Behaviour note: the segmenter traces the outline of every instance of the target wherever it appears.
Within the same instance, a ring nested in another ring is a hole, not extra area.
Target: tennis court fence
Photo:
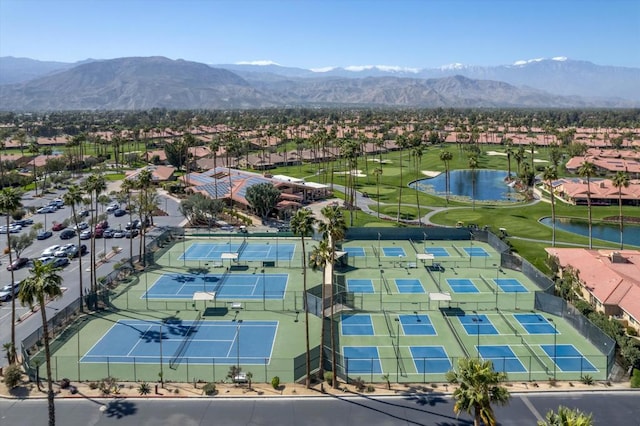
[[[414,239],[409,239],[409,241],[414,250],[416,254],[420,252],[419,251],[414,241],[412,240]]]

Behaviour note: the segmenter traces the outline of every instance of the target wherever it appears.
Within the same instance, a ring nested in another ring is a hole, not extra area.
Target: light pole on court
[[[263,267],[261,270],[262,278],[263,296],[263,310],[266,310],[266,287],[265,274],[265,270]]]
[[[380,269],[380,307],[381,311],[383,307],[383,276],[384,270]]]
[[[159,338],[159,344],[160,364],[160,375],[161,387],[164,387],[163,366],[163,355],[162,338],[163,334],[162,329],[162,323],[160,323]]]
[[[554,380],[556,380],[557,370],[557,366],[556,362],[557,358],[557,326],[555,322],[552,318],[546,318],[553,324],[554,330],[554,346],[553,353],[554,373]]]
[[[426,247],[427,235],[424,231],[423,233],[423,240],[424,250],[426,254]]]
[[[237,367],[239,373],[240,365],[240,326],[244,320],[240,319],[237,322],[236,332],[236,336],[237,356]]]
[[[471,268],[472,263],[473,251],[473,244],[474,234],[471,232],[469,233],[470,237],[470,243],[469,262],[469,267]]]
[[[396,372],[396,379],[399,383],[399,362],[400,364],[399,355],[400,357],[399,351],[399,347],[400,327],[400,322],[399,318],[396,317],[395,319],[397,326],[396,349],[397,347],[396,359],[396,363],[397,367]]]
[[[381,247],[381,234],[382,233],[378,232],[378,260],[380,265],[380,261],[381,251],[380,253]]]

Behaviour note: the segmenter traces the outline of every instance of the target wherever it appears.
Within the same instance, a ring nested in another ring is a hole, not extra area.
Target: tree
[[[623,236],[624,218],[622,212],[622,188],[626,188],[629,187],[630,182],[628,174],[626,172],[618,171],[614,177],[612,181],[612,185],[618,189],[619,213],[620,244],[620,248],[623,249],[624,247]]]
[[[321,297],[321,312],[322,310],[321,318],[322,320],[320,338],[319,369],[318,376],[322,378],[324,370],[324,352],[325,330],[326,302],[326,289],[327,285],[326,280],[326,266],[331,260],[331,251],[329,243],[326,239],[322,239],[317,246],[315,246],[310,254],[310,265],[313,271],[323,270]]]
[[[76,206],[83,204],[83,191],[78,185],[71,185],[63,196],[63,200],[65,204],[71,207],[72,211],[72,218],[76,227],[76,230],[78,230],[79,217],[76,213]],[[79,250],[78,261],[79,287],[81,300],[84,300],[83,283],[82,253]],[[81,246],[80,232],[77,232],[78,244],[79,249]],[[84,303],[80,303],[80,311],[84,313]]]
[[[403,135],[398,135],[396,138],[396,143],[400,149],[400,156],[399,160],[400,172],[400,183],[398,199],[397,216],[397,222],[400,223],[401,213],[401,206],[403,183],[403,162],[402,164],[403,156],[403,152],[407,147],[409,142],[407,138]]]
[[[476,156],[470,156],[468,162],[469,168],[471,169],[472,183],[472,209],[475,210],[475,199],[476,177],[476,170],[478,167],[478,161]]]
[[[10,223],[11,214],[22,207],[21,197],[22,197],[21,193],[15,189],[10,187],[0,189],[0,211],[5,215],[7,231],[7,243],[9,250],[9,263],[11,264],[13,261],[11,246],[12,246],[12,234],[8,230]],[[12,359],[16,360],[16,355],[15,350],[16,346],[15,325],[15,298],[12,297],[11,310],[11,341],[13,352]],[[11,273],[11,282],[12,284],[15,280],[14,272],[12,268]]]
[[[218,199],[212,199],[199,193],[194,194],[189,196],[181,202],[178,208],[181,214],[183,214],[191,226],[197,226],[203,224],[207,225],[209,228],[213,223],[217,216],[223,209],[224,204],[222,200]]]
[[[274,209],[280,197],[280,192],[274,185],[269,182],[258,183],[247,188],[245,197],[256,213],[260,215],[262,219],[266,219],[271,211]]]
[[[415,162],[416,180],[415,182],[416,200],[418,215],[418,225],[422,227],[422,220],[421,215],[420,202],[419,198],[420,192],[418,184],[420,175],[420,167],[423,154],[424,154],[422,145],[417,144],[413,147],[411,152],[414,158]]]
[[[333,267],[335,266],[336,252],[336,242],[340,241],[344,238],[346,230],[346,223],[341,209],[336,206],[326,206],[322,208],[321,212],[325,219],[320,225],[319,229],[322,234],[324,239],[328,241],[329,253],[330,257],[329,262],[332,268],[330,276],[330,318],[333,322],[334,312],[334,299],[335,293]],[[335,331],[335,327],[331,326],[330,330],[331,336],[332,364],[332,371],[334,375],[333,386],[335,389],[337,385],[336,352]]]
[[[473,416],[475,426],[480,426],[481,422],[488,426],[493,426],[497,424],[492,404],[506,405],[509,401],[510,395],[506,387],[501,385],[507,378],[505,373],[494,371],[492,361],[488,360],[461,358],[458,364],[458,371],[452,370],[446,374],[446,378],[449,382],[458,386],[453,393],[453,397],[456,401],[454,407],[456,415],[463,411]]]
[[[104,175],[97,173],[93,173],[85,180],[84,185],[93,205],[91,213],[91,238],[90,242],[91,272],[91,287],[94,299],[97,292],[97,271],[96,264],[95,241],[95,227],[97,223],[98,215],[98,199],[101,193],[106,190],[106,181]]]
[[[35,240],[38,232],[33,229],[28,233],[22,234],[11,238],[10,247],[16,254],[16,258],[20,258],[23,251],[27,248],[32,245],[34,240]]]
[[[58,270],[53,263],[43,264],[40,260],[35,260],[31,271],[31,275],[24,280],[18,293],[18,297],[22,305],[28,305],[33,308],[34,302],[38,304],[41,315],[42,323],[42,333],[44,342],[47,382],[47,397],[48,403],[49,425],[55,426],[55,415],[53,381],[51,367],[51,358],[48,327],[46,309],[46,303],[47,299],[54,299],[62,295],[61,285],[62,281],[62,277],[57,274]]]
[[[557,413],[550,411],[546,414],[546,420],[537,422],[538,426],[593,426],[592,414],[587,415],[578,409],[571,409],[561,405],[558,409]]]
[[[377,214],[378,220],[380,217],[380,177],[383,173],[382,167],[378,167],[373,170],[373,173],[376,179],[377,195],[376,197],[377,201]]]
[[[587,182],[587,196],[588,218],[589,247],[589,249],[592,249],[592,211],[591,200],[590,181],[591,177],[595,175],[596,170],[594,164],[587,161],[582,164],[578,170],[578,174],[582,177],[586,178]]]
[[[550,167],[546,167],[543,174],[543,180],[547,182],[548,187],[550,195],[551,206],[552,214],[552,247],[555,247],[556,227],[555,202],[555,198],[553,185],[553,181],[557,179],[557,173],[555,168]]]
[[[447,151],[442,151],[440,154],[440,160],[444,162],[445,168],[445,193],[446,205],[448,205],[449,198],[449,194],[450,190],[449,189],[450,167],[450,163],[453,158],[452,152]]]
[[[313,234],[313,226],[316,220],[311,211],[304,209],[300,209],[294,215],[290,223],[293,234],[301,238],[302,252],[303,284],[303,296],[305,316],[305,332],[306,354],[306,387],[310,389],[311,362],[310,357],[309,326],[309,310],[307,304],[307,263],[305,243],[305,236],[309,236]]]
[[[37,175],[37,170],[36,159],[40,152],[40,147],[36,140],[32,140],[29,145],[28,152],[34,155],[32,160],[33,164],[33,180],[34,186],[35,194],[36,198],[38,194],[37,192],[38,188]]]

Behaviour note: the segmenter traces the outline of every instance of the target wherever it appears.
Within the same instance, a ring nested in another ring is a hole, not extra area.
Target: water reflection
[[[508,171],[477,169],[475,171],[469,170],[454,170],[450,172],[450,195],[459,198],[474,198],[480,201],[509,201],[513,202],[521,200],[518,193],[504,181]],[[423,179],[413,182],[410,186],[414,188],[417,182],[419,190],[444,197],[446,192],[445,179],[445,172],[436,177]],[[472,173],[475,173],[475,189],[472,184],[473,180]]]
[[[619,223],[597,223],[592,225],[592,238],[613,242],[618,244],[620,240]],[[556,218],[556,229],[561,230],[588,237],[588,222],[569,218]],[[640,246],[640,226],[627,224],[625,223],[624,228],[623,243],[626,245]],[[547,226],[552,227],[552,217],[545,217],[539,222]]]

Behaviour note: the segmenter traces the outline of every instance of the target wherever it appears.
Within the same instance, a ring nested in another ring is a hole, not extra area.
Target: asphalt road
[[[468,415],[462,413],[458,419],[453,412],[453,399],[441,394],[430,393],[426,394],[409,394],[403,397],[381,398],[353,397],[238,399],[214,397],[207,399],[66,399],[56,400],[56,424],[68,426],[114,425],[145,425],[154,426],[169,425],[192,426],[200,425],[295,426],[301,425],[328,426],[351,426],[356,425],[379,426],[405,425],[410,426],[432,425],[443,426],[466,426],[474,424]],[[584,393],[522,394],[513,395],[509,406],[496,408],[496,415],[500,425],[531,426],[550,409],[556,409],[561,404],[593,413],[595,425],[622,426],[640,426],[640,392],[591,392]],[[14,426],[47,424],[47,400],[18,400],[0,400],[0,424]]]
[[[78,259],[74,259],[60,273],[63,279],[63,286],[65,290],[62,298],[52,301],[47,305],[48,315],[52,315],[79,297]],[[105,275],[113,270],[113,264],[122,259],[130,256],[129,244],[130,240],[125,238],[119,239],[96,239],[96,249],[98,253],[105,251],[110,252],[115,245],[120,246],[123,250],[98,268],[97,277]],[[175,226],[183,221],[184,217],[178,212],[178,202],[170,197],[160,194],[160,208],[167,211],[169,215],[154,217],[155,226]],[[54,231],[53,236],[45,240],[35,240],[33,244],[25,250],[21,256],[31,258],[38,258],[45,249],[53,245],[63,245],[69,243],[77,243],[76,236],[70,240],[63,240],[59,238],[60,231]],[[10,341],[11,301],[3,302],[0,308],[0,347],[5,343]],[[34,223],[41,222],[49,231],[54,221],[61,222],[72,215],[72,209],[66,206],[56,212],[45,214],[33,214]],[[32,315],[17,323],[16,330],[18,343],[41,325],[40,315]],[[23,198],[23,205],[39,207],[45,205],[50,201],[63,195],[65,191],[57,191],[42,198],[35,198],[32,193],[25,194]],[[11,283],[11,274],[6,268],[9,262],[7,254],[0,259],[0,286]],[[118,218],[109,213],[108,220],[111,228],[124,229],[130,219],[129,214]],[[85,287],[89,280],[89,255],[84,255],[82,265],[84,270],[83,283]],[[29,275],[29,267],[25,267],[15,272],[16,283]],[[29,312],[29,307],[22,307],[16,300],[16,316],[21,317]],[[138,253],[140,236],[133,240],[133,251],[134,255]],[[5,247],[7,243],[7,235],[3,233],[0,237],[0,247]],[[29,232],[31,225],[23,228],[22,233]],[[82,241],[90,250],[90,240]],[[11,234],[16,237],[21,234]]]

